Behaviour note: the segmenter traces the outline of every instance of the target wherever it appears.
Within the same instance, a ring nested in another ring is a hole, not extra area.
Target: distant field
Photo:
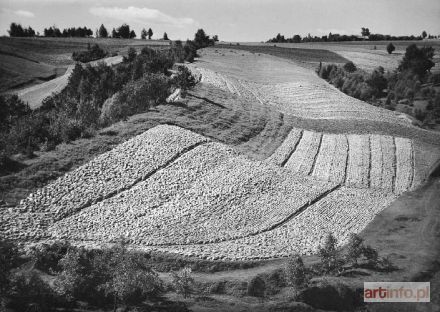
[[[299,43],[270,43],[252,42],[240,43],[239,47],[234,43],[230,43],[238,48],[245,46],[249,46],[268,47],[272,47],[266,51],[270,51],[274,45],[284,48],[292,48],[304,50],[327,50],[335,53],[344,58],[354,62],[360,68],[370,71],[379,66],[381,66],[390,71],[396,69],[404,53],[407,46],[414,43],[419,46],[430,46],[434,48],[436,52],[434,58],[436,65],[433,69],[435,71],[440,71],[440,40],[425,40],[421,41],[384,41],[329,42]],[[396,49],[391,55],[387,53],[386,46],[392,42]],[[309,51],[310,57],[313,58],[315,54]],[[336,60],[331,62],[339,63]],[[270,54],[270,52],[260,52]]]
[[[216,46],[216,48],[231,49],[231,48],[236,49],[244,50],[253,53],[262,53],[284,58],[292,60],[303,64],[306,66],[314,69],[319,62],[330,63],[345,63],[349,61],[347,59],[331,51],[323,49],[313,49],[313,50],[294,47],[296,48],[286,49],[282,47],[274,46],[274,43],[270,46],[246,45],[229,45],[221,44]]]
[[[140,51],[145,45],[154,46],[168,46],[170,41],[150,40],[123,39],[81,38],[20,38],[0,37],[0,93],[11,89],[40,83],[64,74],[68,66],[74,63],[71,57],[73,51],[77,51],[86,49],[88,44],[98,44],[111,53],[125,54],[131,46]]]

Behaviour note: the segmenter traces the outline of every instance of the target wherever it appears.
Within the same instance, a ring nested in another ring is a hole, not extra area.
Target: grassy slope
[[[85,50],[88,44],[98,44],[110,52],[114,52],[120,54],[126,54],[129,47],[133,47],[138,50],[142,49],[145,45],[156,46],[165,46],[169,45],[169,41],[125,39],[107,39],[85,38],[20,38],[0,37],[0,93],[14,88],[39,83],[43,81],[63,74],[68,65],[74,64],[71,56],[73,51],[81,50]]]

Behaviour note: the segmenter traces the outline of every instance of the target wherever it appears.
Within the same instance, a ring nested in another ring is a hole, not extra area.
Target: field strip
[[[360,233],[376,215],[390,204],[396,197],[391,194],[387,194],[373,190],[366,190],[344,187],[340,187],[312,205],[287,222],[273,230],[231,241],[208,244],[187,245],[163,247],[147,247],[139,245],[135,247],[140,249],[162,251],[176,253],[187,256],[195,256],[215,260],[221,259],[236,260],[265,259],[290,256],[295,253],[304,254],[315,254],[319,246],[323,244],[328,233],[333,233],[338,239],[340,245],[346,244],[351,233]]]
[[[204,137],[186,130],[172,126],[158,126],[146,132],[117,146],[115,149],[100,155],[88,163],[63,176],[29,196],[18,205],[17,210],[29,212],[45,212],[52,213],[56,221],[77,211],[118,193],[145,179],[158,170],[178,158],[181,154],[190,150],[202,143],[210,141]]]
[[[403,138],[395,138],[396,152],[396,176],[394,188],[395,193],[401,193],[406,190],[411,188],[413,179],[414,154],[411,140]]]
[[[284,141],[281,145],[268,159],[268,161],[275,164],[283,167],[296,149],[304,132],[300,129],[294,128],[288,135]]]
[[[314,163],[316,158],[316,154],[318,153],[322,135],[318,132],[304,131],[302,136],[295,150],[291,155],[288,160],[285,164],[285,167],[290,169],[297,173],[307,175],[311,172]]]

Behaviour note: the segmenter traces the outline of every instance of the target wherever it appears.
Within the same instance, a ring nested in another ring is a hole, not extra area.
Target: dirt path
[[[74,67],[74,65],[69,65],[65,74],[61,76],[46,82],[23,89],[16,92],[17,94],[23,101],[28,103],[31,109],[38,108],[42,103],[44,99],[54,93],[62,91],[67,84]],[[97,66],[98,62],[103,62],[109,65],[114,65],[122,61],[122,56],[113,56],[115,57],[110,57],[97,61],[89,62],[93,66]]]

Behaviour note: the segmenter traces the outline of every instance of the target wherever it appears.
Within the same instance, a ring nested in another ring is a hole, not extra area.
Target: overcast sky
[[[218,34],[220,40],[233,41],[264,41],[274,36],[279,32],[289,37],[298,34],[304,36],[308,33],[321,36],[330,32],[344,34],[360,34],[360,27],[368,27],[372,33],[400,35],[418,35],[424,30],[431,34],[440,35],[440,0],[269,0],[117,0],[0,0],[0,35],[6,34],[11,22],[17,22],[25,26],[29,25],[41,33],[45,27],[55,25],[61,28],[76,26],[87,26],[94,31],[102,22],[109,30],[127,22],[139,36],[142,28],[152,28],[154,33],[153,38],[160,38],[166,31],[171,39],[190,39],[198,28],[202,28],[210,35]]]

